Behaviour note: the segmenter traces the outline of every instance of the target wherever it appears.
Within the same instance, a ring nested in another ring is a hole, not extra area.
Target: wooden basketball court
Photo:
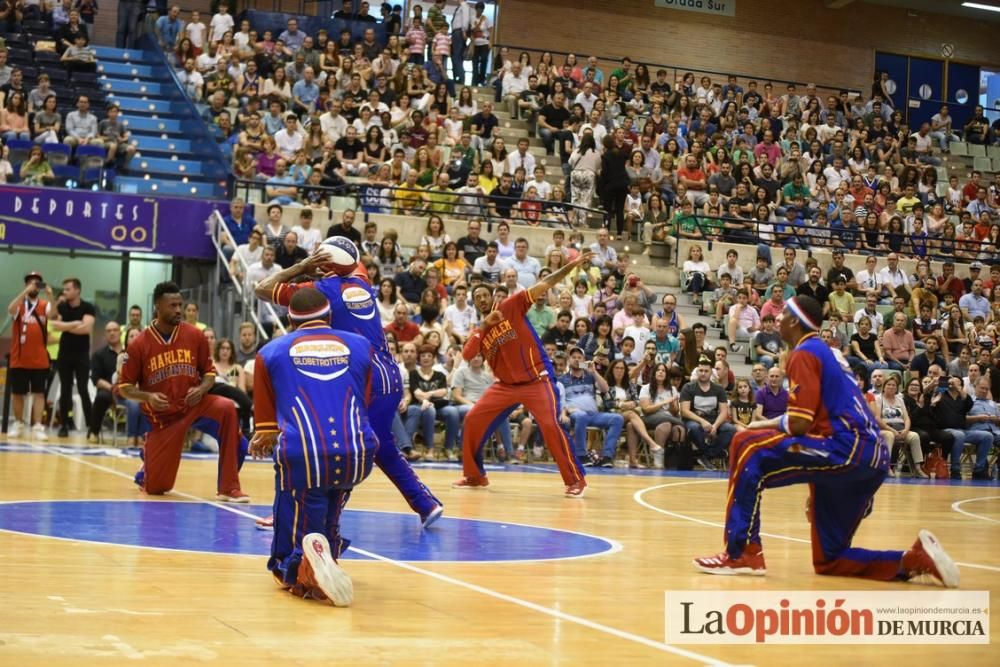
[[[446,518],[426,532],[385,477],[376,471],[352,496],[352,516],[356,553],[342,563],[355,582],[355,603],[347,610],[296,599],[278,589],[264,567],[270,534],[253,530],[253,516],[267,514],[274,482],[269,464],[247,462],[241,477],[255,504],[224,507],[213,502],[215,460],[183,460],[175,494],[161,499],[145,499],[130,481],[139,460],[20,442],[0,450],[0,559],[5,575],[0,583],[0,665],[224,664],[253,665],[337,663],[347,665],[585,664],[770,665],[997,664],[989,646],[677,646],[664,644],[664,590],[930,590],[922,586],[819,577],[812,573],[802,486],[767,493],[763,513],[767,577],[713,577],[695,572],[690,558],[720,550],[725,483],[720,474],[665,475],[608,470],[593,474],[585,500],[564,499],[559,477],[545,467],[491,472],[489,491],[451,490],[448,484],[460,474],[457,466],[422,468],[419,474],[446,504]],[[1000,489],[995,485],[889,482],[878,495],[874,514],[863,523],[856,544],[880,548],[908,548],[920,527],[932,529],[961,567],[962,589],[1000,592]],[[1000,623],[992,623],[991,641],[1000,640]]]

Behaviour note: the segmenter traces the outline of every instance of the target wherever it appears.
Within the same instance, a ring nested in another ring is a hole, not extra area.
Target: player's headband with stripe
[[[821,327],[821,323],[816,323],[809,317],[798,303],[797,297],[793,297],[786,301],[786,306],[791,313],[793,315],[797,318],[804,328],[814,331],[818,331]]]
[[[330,312],[330,307],[329,303],[325,303],[322,307],[311,311],[302,311],[289,307],[289,318],[301,322],[326,318]]]

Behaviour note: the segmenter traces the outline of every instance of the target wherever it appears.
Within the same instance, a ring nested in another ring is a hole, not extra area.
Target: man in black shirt
[[[565,127],[569,123],[570,113],[565,104],[565,95],[561,92],[556,92],[551,103],[544,106],[539,110],[537,121],[538,132],[544,143],[547,155],[553,155],[556,141],[562,139],[565,132]]]
[[[397,272],[394,277],[394,281],[398,287],[400,295],[410,304],[419,304],[423,291],[427,286],[426,280],[423,277],[423,273],[426,268],[426,262],[420,258],[415,258],[410,263],[407,271],[403,272]]]
[[[947,369],[947,364],[943,356],[940,355],[940,344],[938,339],[932,337],[925,340],[925,348],[923,353],[915,356],[911,361],[910,370],[911,374],[915,374],[919,377],[926,375],[931,365],[937,365],[943,370]]]
[[[105,327],[106,346],[94,353],[91,359],[91,370],[90,377],[96,388],[96,395],[94,399],[87,439],[90,444],[99,442],[102,422],[105,414],[115,401],[112,391],[114,377],[117,367],[117,359],[122,350],[121,326],[116,321],[109,321]]]
[[[543,344],[554,344],[559,352],[567,352],[571,341],[575,336],[571,328],[572,318],[572,313],[567,310],[562,310],[557,315],[556,323],[545,332],[541,338]]]
[[[484,150],[492,142],[494,129],[498,126],[499,122],[498,118],[493,113],[493,103],[488,101],[484,103],[481,111],[472,116],[470,123],[470,133],[472,134],[473,146],[479,150]]]
[[[833,264],[827,273],[826,282],[826,286],[832,286],[839,275],[843,275],[846,283],[846,289],[849,291],[857,289],[857,283],[855,279],[853,271],[848,267],[844,265],[844,252],[840,249],[835,249],[832,253]]]
[[[296,232],[287,232],[276,251],[275,263],[285,269],[289,268],[300,261],[307,258],[308,254],[306,250],[298,245],[298,236]]]
[[[96,311],[92,304],[81,299],[81,281],[75,278],[69,278],[63,281],[63,289],[57,307],[58,317],[51,319],[49,323],[52,328],[63,333],[59,342],[57,366],[60,383],[60,409],[61,425],[58,435],[63,438],[68,437],[69,423],[69,414],[72,407],[72,393],[74,377],[81,401],[86,422],[90,426],[92,407],[88,384],[90,345],[90,338],[96,319]]]
[[[511,211],[518,199],[512,188],[513,182],[513,177],[509,174],[503,174],[500,179],[500,184],[489,196],[489,200],[490,214],[491,218],[501,218],[505,220],[509,220],[511,216]]]
[[[467,235],[460,238],[457,242],[459,257],[462,258],[471,266],[479,257],[484,256],[487,246],[487,242],[480,237],[482,222],[476,218],[468,222],[467,227]]]
[[[989,438],[992,444],[992,437],[989,433],[982,431],[968,431],[966,418],[973,405],[973,399],[965,392],[962,379],[955,377],[949,377],[947,391],[943,392],[935,392],[930,403],[933,415],[940,430],[945,431],[953,437],[951,469],[951,479],[961,480],[960,463],[958,459],[966,442],[979,443],[981,438]]]
[[[360,247],[362,239],[361,233],[353,227],[355,219],[356,213],[354,209],[345,209],[342,215],[341,225],[333,225],[328,229],[327,238],[335,236],[342,236],[351,240],[355,245]]]
[[[807,295],[817,300],[824,309],[824,315],[828,310],[828,303],[829,292],[828,288],[820,283],[821,270],[818,266],[814,266],[809,269],[807,281],[798,286],[796,291],[797,295]]]

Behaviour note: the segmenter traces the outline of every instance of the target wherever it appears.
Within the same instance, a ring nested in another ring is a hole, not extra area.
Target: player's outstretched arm
[[[294,278],[303,275],[314,275],[324,260],[315,253],[288,268],[272,275],[259,282],[255,288],[255,293],[258,298],[271,303],[275,286],[290,282]]]
[[[595,253],[589,250],[585,250],[579,254],[576,258],[538,282],[529,289],[529,293],[533,301],[543,297],[549,290],[554,288],[563,282],[570,273],[585,261],[593,259]]]

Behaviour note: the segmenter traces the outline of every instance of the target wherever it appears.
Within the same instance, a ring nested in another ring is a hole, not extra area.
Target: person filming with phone
[[[38,441],[46,441],[48,437],[43,421],[45,402],[45,389],[49,371],[50,361],[47,351],[49,318],[55,311],[53,292],[39,272],[31,272],[24,276],[24,288],[8,305],[8,313],[13,318],[9,378],[12,390],[12,423],[6,435],[16,439],[26,430],[24,422],[25,396],[31,394],[31,436]],[[40,298],[43,291],[45,298]]]
[[[567,373],[559,377],[558,381],[564,386],[566,397],[564,411],[568,416],[572,425],[575,454],[585,465],[609,468],[614,467],[614,458],[621,433],[624,426],[623,415],[599,411],[596,392],[606,393],[609,389],[607,382],[595,368],[593,361],[586,361],[584,351],[579,347],[573,347],[569,352],[569,364]],[[587,452],[587,430],[590,426],[605,431],[604,444],[600,455]]]

